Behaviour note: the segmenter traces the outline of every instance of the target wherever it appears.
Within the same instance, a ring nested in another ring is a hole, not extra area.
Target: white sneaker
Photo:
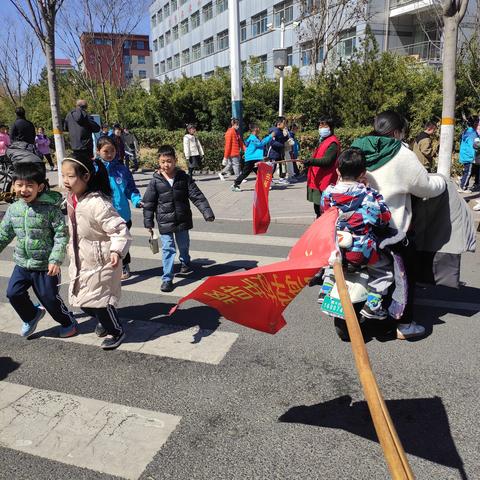
[[[219,174],[218,172],[218,175],[221,181],[225,181],[225,179],[224,175],[220,172]]]
[[[241,181],[243,182],[241,183],[246,183],[247,181],[247,179],[245,179]]]
[[[474,211],[480,211],[480,201],[477,201],[476,205],[473,208]]]
[[[411,338],[423,336],[425,333],[425,329],[422,325],[418,325],[413,321],[408,324],[398,324],[397,329],[397,339],[404,340]]]

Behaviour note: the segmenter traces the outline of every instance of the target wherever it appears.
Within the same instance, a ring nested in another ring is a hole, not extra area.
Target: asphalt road
[[[168,297],[156,291],[123,291],[120,317],[159,324],[175,324],[180,329],[200,326],[205,335],[190,339],[200,346],[212,334],[230,333],[239,335],[218,364],[178,359],[158,352],[154,355],[122,350],[106,352],[95,346],[41,337],[28,341],[13,333],[0,333],[0,381],[182,417],[177,427],[143,470],[140,479],[386,479],[388,474],[359,384],[349,344],[338,341],[330,320],[320,315],[316,300],[317,288],[305,288],[284,313],[288,325],[275,336],[249,330],[218,317],[218,312],[194,302],[186,304],[172,319],[165,314],[176,301],[175,292]],[[385,338],[368,339],[368,349],[377,378],[417,479],[480,479],[480,428],[477,415],[480,392],[479,332],[478,255],[465,255],[463,278],[467,285],[460,290],[435,289],[418,291],[424,303],[416,308],[417,321],[427,327],[428,336],[420,341],[403,342]],[[195,231],[218,231],[215,241],[192,240],[193,251],[210,252],[208,263],[204,258],[193,277],[181,280],[183,285],[200,278],[206,272],[221,273],[237,268],[238,264],[212,265],[220,255],[250,254],[252,267],[256,257],[285,257],[290,247],[250,243],[221,241],[224,233],[250,235],[250,223],[219,221],[211,224],[195,220]],[[22,452],[20,446],[0,447],[0,479],[116,479],[111,475]],[[161,274],[160,258],[133,258],[131,284]],[[272,225],[268,235],[298,238],[306,227],[295,225]],[[6,302],[7,273],[0,277],[1,302]],[[35,429],[27,412],[20,417],[26,428]],[[11,261],[11,247],[0,255],[0,260]],[[146,246],[146,237],[135,237],[134,246]],[[140,215],[134,215],[134,227],[141,227]],[[0,409],[0,446],[2,442],[2,414]]]

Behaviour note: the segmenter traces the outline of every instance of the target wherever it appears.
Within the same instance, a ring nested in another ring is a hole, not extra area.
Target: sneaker
[[[21,336],[25,337],[29,338],[28,337],[34,333],[40,320],[45,316],[46,312],[46,311],[43,307],[39,306],[37,306],[37,312],[33,320],[29,322],[23,322],[21,333]]]
[[[468,189],[469,188],[464,189],[460,187],[460,188],[457,189],[457,192],[460,193],[468,194],[472,193],[472,190]]]
[[[413,321],[408,324],[398,324],[397,329],[397,339],[404,340],[411,338],[423,336],[425,333],[425,329],[422,325],[418,325]]]
[[[233,185],[232,184],[231,190],[234,192],[241,192],[241,188],[239,186]]]
[[[323,302],[326,296],[330,294],[333,288],[333,284],[328,283],[324,283],[320,289],[317,301],[319,304],[323,304]]]
[[[193,270],[190,264],[182,264],[180,269],[180,273],[183,274],[189,274],[193,272]]]
[[[474,184],[471,189],[473,193],[474,192],[479,192],[480,190],[480,185],[478,184]]]
[[[288,178],[288,183],[293,184],[298,182],[297,178],[292,176],[293,177]]]
[[[281,185],[287,185],[291,182],[285,178],[281,178],[278,183]]]
[[[105,338],[101,345],[102,349],[107,350],[114,349],[118,347],[122,343],[126,336],[124,331],[117,335],[110,335]]]
[[[122,267],[122,271],[121,280],[125,280],[129,278],[130,276],[130,272],[129,265],[125,265]]]
[[[242,183],[247,183],[247,179],[243,179],[245,180],[242,180]]]
[[[360,313],[363,316],[368,319],[383,320],[387,318],[388,314],[386,310],[382,308],[382,296],[376,293],[370,292],[368,294],[367,300]]]
[[[95,328],[95,332],[96,336],[100,337],[104,337],[107,335],[107,331],[103,326],[102,324],[98,322]]]
[[[480,201],[477,201],[476,205],[474,207],[473,205],[473,210],[476,211],[480,211]]]
[[[225,181],[225,179],[224,175],[220,172],[219,174],[218,172],[218,175],[221,181]]]
[[[174,287],[173,286],[173,282],[171,281],[163,281],[160,288],[162,292],[169,292],[173,291]]]
[[[62,338],[68,338],[74,336],[78,334],[78,324],[76,320],[72,318],[72,322],[71,325],[67,326],[61,326],[60,328],[59,337]]]

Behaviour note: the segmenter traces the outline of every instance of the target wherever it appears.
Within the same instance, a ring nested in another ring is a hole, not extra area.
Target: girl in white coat
[[[202,168],[202,163],[204,155],[203,148],[199,140],[196,135],[197,130],[195,124],[188,124],[186,127],[186,133],[183,139],[184,156],[188,163],[188,174],[192,179],[194,170]]]

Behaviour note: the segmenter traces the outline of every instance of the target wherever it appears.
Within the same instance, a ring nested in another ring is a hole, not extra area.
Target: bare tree
[[[14,106],[22,103],[24,93],[33,83],[38,77],[40,66],[36,54],[37,45],[35,38],[20,29],[12,22],[8,28],[0,33],[0,43],[4,46],[3,54],[0,58],[0,96],[6,99]]]
[[[57,15],[65,0],[9,0],[19,13],[28,26],[32,29],[39,41],[46,60],[47,77],[52,118],[52,124],[55,142],[56,156],[59,174],[59,185],[62,185],[61,168],[61,163],[65,155],[65,151],[64,140],[62,134],[62,127],[60,105],[55,65],[55,32]]]
[[[131,0],[70,0],[68,7],[62,11],[60,22],[61,26],[59,34],[61,48],[66,55],[76,60],[78,68],[73,72],[75,79],[80,87],[88,91],[94,103],[101,107],[103,118],[109,121],[110,99],[110,87],[114,85],[121,88],[125,86],[124,82],[118,77],[118,72],[123,72],[124,67],[123,62],[124,43],[127,39],[138,26],[144,15],[147,5],[147,0],[137,0],[133,10]],[[99,38],[105,39],[105,43],[98,47],[94,44],[90,51],[95,58],[85,58],[85,50],[86,44],[94,42],[93,32]],[[86,69],[87,62],[91,68]]]
[[[450,176],[452,155],[454,140],[455,110],[456,90],[456,59],[458,39],[459,26],[465,15],[468,5],[468,0],[443,0],[443,7],[444,43],[443,62],[443,98],[438,167],[437,171],[448,177]]]
[[[310,62],[314,74],[317,74],[317,65],[321,64],[324,69],[342,39],[342,33],[354,28],[358,22],[369,20],[368,6],[369,0],[299,0],[300,15],[298,20],[300,24],[298,34],[300,42],[304,44],[310,52]]]

